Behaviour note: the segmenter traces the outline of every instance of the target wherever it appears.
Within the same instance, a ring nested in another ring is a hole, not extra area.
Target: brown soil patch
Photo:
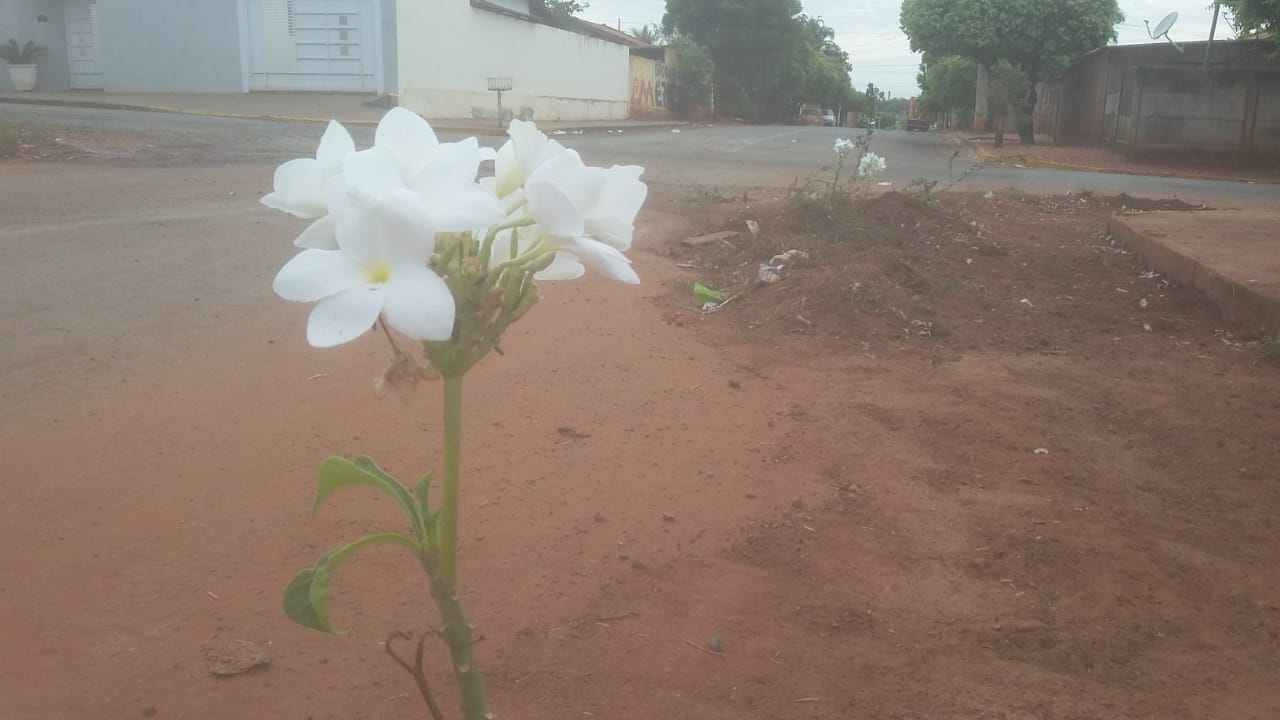
[[[498,718],[1075,720],[1083,718],[1280,718],[1280,507],[1279,369],[1236,343],[1194,294],[1151,276],[1102,232],[1114,201],[957,194],[925,207],[892,193],[867,207],[862,239],[842,246],[783,227],[778,204],[686,206],[659,188],[642,218],[636,258],[645,285],[638,289],[593,281],[557,285],[470,380],[464,453],[463,588]],[[398,528],[399,516],[373,493],[352,492],[309,517],[312,475],[323,455],[371,453],[389,471],[413,478],[434,464],[440,403],[428,387],[412,405],[374,398],[368,384],[387,356],[375,335],[337,351],[310,351],[301,340],[306,308],[271,301],[269,275],[289,253],[287,220],[254,214],[262,177],[229,167],[183,183],[184,171],[152,171],[153,202],[190,212],[115,230],[109,204],[78,217],[68,204],[47,239],[92,221],[83,248],[22,243],[23,257],[53,290],[27,298],[33,318],[65,301],[60,289],[100,275],[105,262],[83,252],[117,242],[148,262],[113,265],[74,327],[77,341],[43,346],[30,366],[0,376],[0,450],[8,461],[0,493],[0,610],[13,621],[0,626],[1,717],[424,718],[412,684],[378,645],[394,630],[423,631],[433,623],[423,583],[401,552],[376,550],[343,568],[334,582],[334,622],[353,634],[334,639],[291,626],[278,607],[282,585],[320,552],[362,533]],[[231,678],[210,675],[201,648],[247,639],[271,654],[271,666]],[[761,240],[691,252],[678,241],[750,217],[762,225]],[[767,288],[748,285],[761,258],[800,246],[812,257]],[[715,314],[690,308],[694,279],[743,295]],[[453,707],[439,647],[427,660],[446,707]],[[159,298],[159,321],[138,309],[142,291]],[[77,181],[58,172],[48,181],[59,190]],[[100,306],[131,309],[97,319]]]

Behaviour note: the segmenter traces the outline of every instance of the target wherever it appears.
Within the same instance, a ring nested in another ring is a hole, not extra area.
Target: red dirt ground
[[[1280,717],[1280,406],[1280,368],[1233,340],[1192,292],[1167,286],[1105,237],[1105,200],[958,195],[924,207],[894,193],[872,202],[858,240],[841,246],[784,228],[779,204],[688,206],[670,189],[658,192],[642,217],[639,290],[592,281],[551,286],[543,303],[471,377],[465,438],[462,583],[498,718],[1025,720],[1121,718],[1260,720]],[[282,584],[320,552],[357,534],[397,527],[397,513],[370,493],[351,491],[309,518],[310,479],[324,454],[369,454],[405,478],[430,468],[439,442],[439,402],[429,386],[412,405],[373,398],[368,385],[386,355],[376,336],[335,351],[309,350],[301,336],[306,307],[265,303],[263,312],[242,314],[211,333],[175,333],[166,351],[136,350],[124,374],[90,377],[87,393],[60,392],[73,358],[50,355],[23,388],[4,387],[23,415],[1,414],[0,605],[3,609],[0,717],[13,720],[60,718],[425,718],[412,686],[378,645],[392,630],[428,627],[425,587],[406,556],[376,549],[335,579],[333,620],[352,635],[332,638],[291,626],[277,607]],[[274,657],[270,668],[226,679],[208,674],[201,647],[228,640],[253,640]],[[747,289],[760,259],[797,246],[813,254],[775,286]],[[692,252],[680,239],[757,218],[761,239]],[[690,308],[692,280],[743,294],[712,315]],[[453,707],[438,651],[432,678]],[[723,656],[703,651],[713,635],[723,640]]]

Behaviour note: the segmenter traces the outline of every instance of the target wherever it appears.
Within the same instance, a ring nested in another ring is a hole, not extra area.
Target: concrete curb
[[[1125,215],[1113,215],[1107,224],[1109,232],[1135,253],[1149,262],[1153,268],[1179,283],[1197,288],[1217,307],[1225,319],[1264,336],[1280,332],[1280,296],[1270,293],[1236,280],[1162,242],[1156,237],[1130,225]]]
[[[1008,166],[1020,166],[1028,168],[1037,168],[1138,176],[1251,183],[1256,184],[1280,184],[1280,179],[1262,180],[1226,175],[1198,174],[1173,170],[1169,171],[1160,171],[1141,168],[1106,168],[1053,161],[1025,158],[1016,161],[1011,157],[995,154],[961,136],[961,141],[973,149],[979,160],[986,163]]]

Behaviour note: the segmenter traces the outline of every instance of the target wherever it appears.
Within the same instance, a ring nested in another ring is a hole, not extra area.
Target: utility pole
[[[1215,0],[1214,5],[1214,13],[1209,37],[1205,52],[1202,66],[1202,70],[1206,70],[1208,66],[1216,32],[1216,26],[1218,21],[1220,9],[1221,0]]]

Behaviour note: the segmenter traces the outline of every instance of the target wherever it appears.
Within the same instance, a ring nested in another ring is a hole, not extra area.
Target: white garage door
[[[69,60],[73,89],[103,89],[103,77],[100,70],[97,53],[97,9],[96,0],[70,0],[65,7],[65,15]]]
[[[252,65],[250,86],[254,89],[337,90],[373,91],[377,89],[378,31],[374,0],[250,0],[248,6]]]

